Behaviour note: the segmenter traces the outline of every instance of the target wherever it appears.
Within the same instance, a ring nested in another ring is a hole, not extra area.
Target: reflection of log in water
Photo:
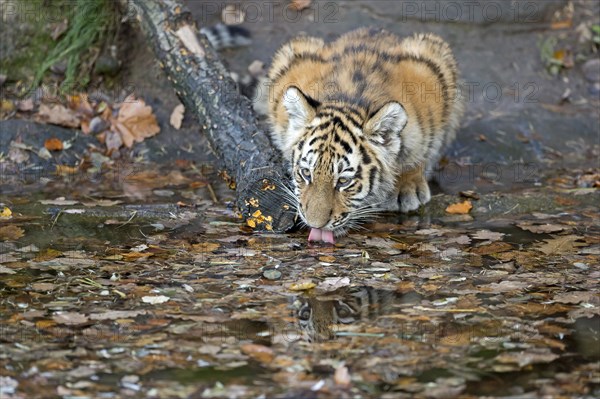
[[[196,115],[207,137],[211,147],[220,160],[226,172],[223,176],[237,193],[237,206],[250,226],[260,230],[286,231],[293,226],[295,214],[285,202],[282,184],[289,180],[277,151],[271,146],[267,134],[259,128],[249,100],[238,94],[236,86],[214,50],[203,36],[199,37],[192,16],[178,0],[132,0],[131,4],[139,17],[140,24],[160,63],[174,87],[178,96],[187,109]]]

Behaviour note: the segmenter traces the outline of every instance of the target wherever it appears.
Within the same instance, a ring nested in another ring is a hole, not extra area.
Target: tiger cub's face
[[[336,103],[318,103],[293,86],[285,92],[283,102],[288,118],[288,126],[279,144],[292,166],[293,178],[300,216],[309,227],[316,229],[330,230],[336,235],[342,234],[378,210],[377,204],[383,201],[393,190],[395,182],[393,170],[396,164],[401,145],[400,133],[407,123],[407,117],[404,109],[398,102],[389,102],[371,115],[358,107]]]

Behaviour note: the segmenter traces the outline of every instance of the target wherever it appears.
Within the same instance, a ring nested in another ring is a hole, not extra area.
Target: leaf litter
[[[598,265],[597,192],[580,204],[560,205],[560,211],[481,214],[471,208],[472,221],[445,220],[448,197],[430,205],[435,214],[427,219],[391,217],[339,239],[334,247],[308,246],[304,232],[277,234],[249,234],[226,201],[214,205],[204,185],[209,183],[194,169],[166,172],[148,169],[127,178],[129,190],[147,193],[143,205],[134,197],[113,194],[112,183],[98,182],[89,196],[73,190],[27,199],[5,198],[0,226],[5,238],[0,256],[2,326],[6,393],[18,397],[80,396],[211,397],[381,397],[473,397],[489,395],[489,385],[504,396],[542,395],[549,385],[564,397],[596,395],[599,378],[600,271]],[[166,206],[162,191],[171,191]],[[489,200],[483,193],[478,202]]]

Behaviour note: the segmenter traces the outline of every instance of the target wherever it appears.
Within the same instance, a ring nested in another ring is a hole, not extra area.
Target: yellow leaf
[[[6,226],[0,227],[0,241],[13,241],[23,237],[24,233],[23,229],[17,226],[11,225]]]
[[[4,207],[2,211],[1,213],[0,211],[0,218],[3,219],[10,219],[12,216],[12,212],[8,207]]]
[[[315,283],[309,280],[305,281],[303,281],[296,283],[291,284],[289,288],[294,291],[300,291],[309,290],[315,287],[316,285]]]
[[[472,205],[470,201],[466,200],[466,201],[459,203],[452,204],[447,207],[445,211],[448,213],[453,214],[467,214],[472,209]]]

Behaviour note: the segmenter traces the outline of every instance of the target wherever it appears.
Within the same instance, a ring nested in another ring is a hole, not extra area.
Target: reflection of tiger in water
[[[396,296],[393,291],[378,290],[371,287],[352,287],[346,289],[342,289],[325,296],[303,296],[295,298],[293,305],[294,315],[297,319],[302,338],[310,342],[318,342],[335,338],[336,331],[343,329],[343,325],[353,324],[362,321],[375,318],[380,315],[386,314],[392,311]]]

